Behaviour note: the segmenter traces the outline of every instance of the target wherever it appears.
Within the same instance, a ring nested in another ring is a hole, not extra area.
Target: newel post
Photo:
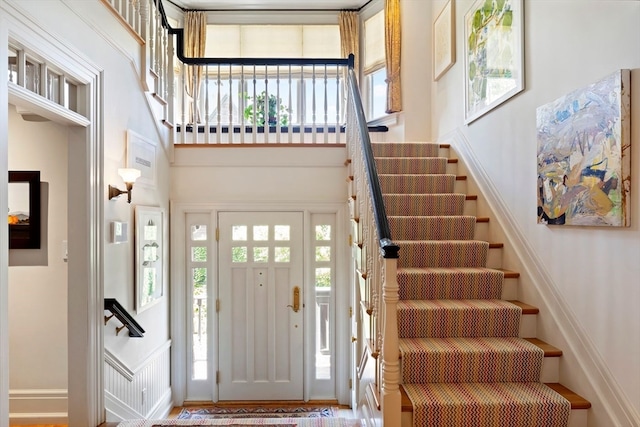
[[[399,350],[397,312],[397,304],[399,300],[399,289],[397,279],[397,258],[383,258],[383,283],[382,292],[384,316],[382,354],[382,377],[381,400],[383,423],[383,427],[393,427],[401,425],[401,396],[399,387],[400,379]]]

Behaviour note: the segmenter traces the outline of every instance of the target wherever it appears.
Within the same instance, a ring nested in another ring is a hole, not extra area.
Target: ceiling
[[[183,9],[196,10],[281,10],[336,10],[347,9],[351,10],[358,9],[368,3],[371,0],[167,0]]]

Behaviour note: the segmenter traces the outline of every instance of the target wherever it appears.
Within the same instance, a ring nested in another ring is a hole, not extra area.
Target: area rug
[[[168,419],[164,420],[130,420],[121,422],[117,427],[166,427],[181,426],[186,427],[209,426],[214,425],[231,427],[232,426],[288,427],[294,426],[297,427],[361,427],[360,420],[356,419],[316,417],[317,418],[307,418],[298,417],[294,418],[260,418],[238,419],[226,418],[228,419],[211,419],[189,420]]]
[[[185,408],[178,414],[177,419],[187,419],[191,420],[202,419],[239,418],[293,418],[302,417],[307,418],[330,417],[334,417],[338,414],[333,408],[329,407],[297,406],[283,406],[279,407],[265,406],[237,407],[219,406],[214,407],[196,408]]]

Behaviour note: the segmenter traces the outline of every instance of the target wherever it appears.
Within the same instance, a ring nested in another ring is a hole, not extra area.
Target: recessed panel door
[[[218,388],[220,400],[301,400],[303,396],[303,239],[303,214],[299,212],[219,212],[219,341],[218,345],[219,359]]]

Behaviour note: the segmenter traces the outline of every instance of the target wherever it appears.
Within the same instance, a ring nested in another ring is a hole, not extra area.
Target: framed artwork
[[[156,207],[135,206],[135,277],[136,309],[138,313],[150,307],[156,303],[163,297],[164,269],[164,213],[163,209]]]
[[[537,209],[538,223],[552,225],[597,226],[608,226],[621,227],[630,225],[630,199],[631,171],[630,150],[631,146],[630,125],[630,70],[620,70],[594,83],[576,90],[537,108],[536,117],[538,150],[537,155]]]
[[[8,182],[8,203],[9,249],[39,249],[41,245],[41,204],[40,171],[9,171]]]
[[[141,175],[136,181],[136,185],[140,184],[151,187],[155,187],[157,178],[156,145],[154,142],[130,130],[127,130],[127,168],[134,168],[141,171]]]
[[[455,63],[455,4],[453,0],[449,0],[444,7],[435,20],[433,26],[433,65],[434,81],[439,80],[442,75]]]
[[[465,124],[470,123],[509,99],[524,89],[523,18],[523,0],[507,0],[495,2],[487,0],[476,0],[466,14],[464,20],[464,56]]]

